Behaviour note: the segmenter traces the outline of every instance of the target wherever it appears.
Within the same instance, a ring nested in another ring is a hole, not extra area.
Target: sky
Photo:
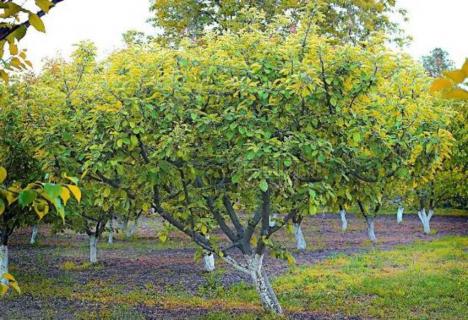
[[[50,11],[44,18],[47,31],[44,35],[31,28],[21,45],[28,50],[28,57],[33,63],[35,69],[39,70],[41,66],[41,60],[45,57],[53,57],[59,54],[67,58],[73,50],[73,44],[86,39],[94,41],[97,45],[101,58],[122,45],[122,33],[128,30],[133,29],[150,33],[156,32],[146,20],[150,17],[149,0],[65,0]],[[410,21],[404,24],[404,28],[414,39],[412,44],[405,50],[418,59],[435,47],[441,47],[448,51],[457,65],[461,65],[468,56],[468,0],[397,0],[398,6],[407,9]]]

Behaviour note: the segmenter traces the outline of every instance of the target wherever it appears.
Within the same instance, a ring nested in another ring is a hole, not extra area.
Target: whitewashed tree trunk
[[[89,235],[90,253],[90,262],[93,263],[97,263],[97,238],[95,235],[91,235],[90,237]]]
[[[210,272],[214,271],[215,269],[215,263],[214,254],[212,253],[205,253],[203,257],[204,263],[204,267],[205,271]]]
[[[306,248],[306,243],[301,227],[302,226],[298,223],[294,223],[294,231],[296,242],[296,248],[299,250],[305,250]]]
[[[275,213],[275,214],[272,215],[274,216],[270,216],[269,219],[269,227],[273,228],[274,227],[276,226],[276,220],[278,216],[279,215]]]
[[[371,217],[369,216],[364,219],[366,219],[367,227],[368,238],[374,243],[376,243],[377,240],[375,234],[374,217]]]
[[[8,285],[8,280],[3,278],[3,274],[8,273],[8,247],[5,245],[0,245],[0,283]]]
[[[402,222],[403,218],[404,207],[400,206],[399,205],[397,212],[397,223],[400,224]]]
[[[254,254],[256,255],[247,258],[249,272],[254,285],[260,297],[263,307],[268,311],[278,314],[282,314],[283,312],[282,308],[279,302],[267,276],[262,270],[263,255]]]
[[[430,221],[433,215],[433,210],[431,209],[428,210],[428,212],[427,214],[425,208],[421,209],[423,210],[418,211],[418,216],[423,225],[423,230],[425,234],[430,234],[431,231],[430,226]]]
[[[125,230],[126,234],[126,238],[128,238],[132,237],[135,233],[138,227],[139,223],[139,216],[129,228],[128,225],[128,221],[126,221],[126,225]]]
[[[343,209],[339,211],[341,219],[341,228],[343,232],[347,230],[347,226],[346,211]]]
[[[38,226],[36,223],[32,228],[32,232],[30,242],[31,245],[34,245],[35,244],[37,240],[38,230]]]
[[[128,226],[129,221],[128,218],[124,218],[120,225],[120,228],[125,235],[127,234]]]
[[[109,231],[108,240],[108,244],[113,244],[113,235],[114,231],[113,224],[113,218],[111,218],[109,222]]]

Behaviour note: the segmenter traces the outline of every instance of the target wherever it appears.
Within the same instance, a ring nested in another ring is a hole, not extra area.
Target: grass
[[[312,266],[296,266],[272,282],[284,310],[291,312],[309,312],[317,314],[343,315],[379,319],[468,319],[468,236],[451,236],[432,241],[422,241],[385,251],[377,250],[352,256],[336,255]],[[276,319],[277,317],[262,314],[257,294],[249,284],[241,283],[229,288],[223,287],[220,280],[224,270],[220,269],[214,273],[206,275],[205,284],[201,286],[196,294],[191,294],[180,288],[158,292],[151,282],[144,286],[133,287],[123,283],[119,284],[111,280],[91,280],[84,284],[73,277],[74,272],[87,272],[87,266],[66,262],[58,267],[64,272],[58,277],[46,278],[42,275],[22,270],[21,286],[24,293],[47,301],[51,299],[64,299],[79,301],[85,305],[99,306],[99,310],[74,314],[79,319],[125,319],[131,315],[138,319],[143,316],[136,311],[136,306],[159,307],[170,309],[196,309],[219,310],[208,314],[202,319],[211,320],[237,318],[241,320],[256,319]],[[11,295],[6,299],[15,299],[15,295]],[[141,246],[146,247],[146,242]]]
[[[409,246],[402,246],[390,251],[375,251],[350,257],[346,256],[338,256],[326,260],[312,267],[299,267],[287,274],[278,278],[274,284],[281,302],[286,309],[292,309],[384,319],[468,319],[468,237],[448,237],[432,242],[419,242]]]

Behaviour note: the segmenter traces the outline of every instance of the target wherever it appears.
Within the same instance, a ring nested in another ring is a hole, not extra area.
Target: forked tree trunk
[[[263,255],[256,254],[247,258],[248,268],[250,276],[257,291],[260,297],[263,307],[268,311],[278,314],[282,314],[283,312],[282,308],[271,285],[267,275],[263,271],[262,265],[263,259]]]
[[[97,263],[97,243],[98,239],[97,239],[96,235],[91,235],[89,236],[90,254],[90,258],[89,256],[90,263]]]
[[[433,209],[429,209],[427,214],[425,208],[424,208],[419,211],[418,212],[418,216],[423,225],[423,230],[425,234],[430,234],[431,231],[430,226],[430,221],[433,215]]]
[[[346,211],[343,209],[342,209],[338,212],[340,213],[341,223],[341,228],[343,232],[347,230],[347,226]]]
[[[215,269],[215,263],[214,254],[212,253],[205,253],[203,257],[204,263],[204,267],[205,271],[210,272],[214,271]]]
[[[370,216],[366,216],[365,218],[367,225],[367,231],[369,240],[370,240],[374,243],[376,243],[377,240],[375,235],[375,231],[374,220],[376,218]]]
[[[108,240],[108,244],[113,244],[113,235],[114,231],[113,224],[113,218],[111,218],[109,222],[109,231]]]
[[[36,223],[32,228],[31,238],[30,240],[30,244],[33,245],[35,244],[37,240],[38,230],[38,226]]]
[[[404,207],[400,206],[399,205],[397,212],[397,223],[400,224],[402,222],[403,218]]]
[[[7,285],[8,285],[8,280],[4,278],[3,279],[3,274],[8,273],[8,246],[6,245],[0,245],[0,283]]]
[[[296,242],[296,247],[297,249],[302,251],[306,249],[306,242],[301,228],[301,224],[299,223],[294,223],[294,231]]]

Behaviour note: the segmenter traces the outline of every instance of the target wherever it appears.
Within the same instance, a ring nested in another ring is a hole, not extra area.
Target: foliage
[[[47,0],[21,1],[1,1],[0,6],[0,58],[2,65],[0,68],[0,76],[4,81],[8,81],[9,77],[8,72],[12,70],[21,70],[25,69],[29,66],[31,66],[31,62],[27,60],[26,52],[18,48],[19,43],[25,36],[29,26],[33,26],[38,31],[45,32],[45,27],[41,17],[45,15],[54,5],[64,0]],[[9,50],[6,52],[5,44],[8,44]]]
[[[162,40],[171,43],[176,43],[183,37],[198,38],[209,30],[221,33],[229,31],[238,32],[250,24],[259,23],[265,28],[275,20],[277,16],[287,15],[292,17],[292,22],[282,30],[294,32],[300,24],[300,18],[308,10],[314,9],[314,14],[320,17],[317,22],[318,26],[317,32],[334,38],[340,41],[358,42],[369,38],[370,34],[377,32],[386,32],[396,40],[402,40],[401,31],[396,23],[390,17],[394,14],[399,14],[405,17],[407,12],[396,9],[396,1],[392,0],[372,1],[350,1],[328,0],[310,2],[301,0],[287,1],[201,1],[197,0],[157,1],[152,0],[151,9],[154,13],[153,24],[164,31]]]

